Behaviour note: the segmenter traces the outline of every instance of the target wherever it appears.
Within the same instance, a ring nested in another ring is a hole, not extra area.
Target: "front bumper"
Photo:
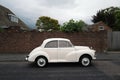
[[[93,59],[96,59],[96,55],[94,55]]]
[[[96,53],[93,55],[93,59],[96,59],[97,54]]]
[[[97,57],[96,52],[96,51],[92,49],[93,50],[92,54],[92,58],[93,60],[96,59],[96,55]]]

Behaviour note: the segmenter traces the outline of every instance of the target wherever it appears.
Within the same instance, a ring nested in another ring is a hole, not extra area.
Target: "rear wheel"
[[[86,67],[90,65],[91,63],[91,58],[88,56],[84,56],[80,58],[80,62],[82,66]]]
[[[36,63],[38,67],[42,67],[41,68],[46,66],[47,64],[47,59],[44,57],[39,57],[36,59]]]

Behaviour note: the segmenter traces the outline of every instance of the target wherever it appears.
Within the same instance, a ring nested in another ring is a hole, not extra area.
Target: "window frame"
[[[17,24],[19,20],[17,16],[13,14],[8,14],[9,18],[11,22],[16,22]]]
[[[58,40],[54,40],[52,41],[50,41],[45,44],[44,48],[58,48],[59,47]],[[57,41],[57,47],[46,47],[46,44],[47,46],[50,42],[54,42],[53,41]]]
[[[104,26],[99,26],[99,30],[105,30]]]
[[[58,48],[73,48],[73,46],[71,42],[70,41],[60,40],[58,42]],[[67,43],[67,47],[60,47],[60,41],[64,41],[70,44],[72,46],[69,47]]]

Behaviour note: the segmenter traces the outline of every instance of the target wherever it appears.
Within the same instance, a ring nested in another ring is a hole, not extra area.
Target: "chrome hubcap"
[[[37,62],[38,66],[42,67],[45,66],[46,62],[47,61],[43,58],[40,58],[40,60],[39,58]]]
[[[88,66],[90,62],[89,58],[84,58],[82,59],[82,63],[84,66]]]

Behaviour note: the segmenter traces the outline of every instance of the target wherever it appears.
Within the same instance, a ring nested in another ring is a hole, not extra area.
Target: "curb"
[[[120,54],[120,51],[107,51],[106,54]]]
[[[28,62],[25,60],[0,60],[0,62]]]

